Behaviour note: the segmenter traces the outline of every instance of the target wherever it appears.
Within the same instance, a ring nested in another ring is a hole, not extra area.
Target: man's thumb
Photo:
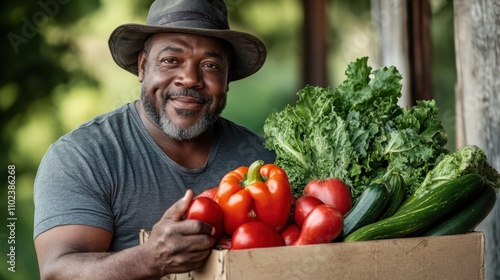
[[[166,211],[163,216],[164,219],[171,219],[176,220],[178,221],[182,219],[190,204],[193,199],[194,195],[194,193],[192,190],[188,189],[183,197],[176,202],[168,209]]]

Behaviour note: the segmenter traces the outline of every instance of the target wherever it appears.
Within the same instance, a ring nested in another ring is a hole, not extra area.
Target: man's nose
[[[193,88],[199,88],[203,86],[203,81],[202,74],[201,70],[197,64],[193,63],[186,63],[180,67],[179,72],[176,78],[176,85],[180,87]]]

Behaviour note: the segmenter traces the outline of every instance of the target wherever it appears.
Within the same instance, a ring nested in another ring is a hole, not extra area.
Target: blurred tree
[[[0,140],[1,152],[0,156],[1,166],[6,166],[13,146],[11,135],[25,123],[29,111],[33,104],[50,108],[54,106],[51,95],[56,86],[63,83],[67,83],[71,80],[95,85],[97,82],[79,68],[68,70],[63,67],[62,58],[68,53],[74,50],[74,42],[72,37],[65,37],[49,42],[46,37],[40,35],[42,28],[49,25],[58,28],[64,28],[74,22],[80,17],[98,8],[99,0],[81,1],[76,1],[68,5],[69,0],[42,0],[38,1],[18,0],[3,1],[3,7],[0,11],[0,29],[4,39],[0,41],[0,59],[3,65],[0,77],[0,121],[2,132]]]
[[[52,113],[55,106],[53,96],[54,88],[61,84],[80,83],[96,86],[98,82],[77,66],[71,70],[64,66],[63,61],[69,54],[72,59],[79,59],[71,54],[75,50],[74,37],[56,36],[43,36],[50,26],[55,31],[70,26],[81,17],[98,9],[100,4],[99,0],[73,1],[69,5],[69,0],[42,0],[38,1],[20,0],[7,0],[2,2],[0,13],[0,33],[3,38],[0,42],[0,59],[2,66],[0,77],[0,165],[3,180],[7,179],[7,165],[16,164],[16,215],[18,219],[16,225],[16,265],[14,273],[7,270],[6,261],[2,261],[1,279],[38,279],[38,270],[32,242],[32,204],[21,204],[21,197],[30,197],[31,189],[20,188],[24,176],[33,177],[38,163],[27,158],[23,159],[23,154],[16,142],[14,137],[25,125],[34,112],[42,108],[46,112]],[[7,234],[3,228],[0,232],[0,259],[4,260],[7,254]],[[53,134],[51,138],[62,133],[61,125],[56,118],[49,118]],[[6,205],[7,184],[3,183],[0,188],[2,201],[0,205]],[[0,221],[6,221],[7,209],[0,209]],[[47,137],[42,129],[40,137]],[[27,139],[27,141],[36,141],[36,139]]]

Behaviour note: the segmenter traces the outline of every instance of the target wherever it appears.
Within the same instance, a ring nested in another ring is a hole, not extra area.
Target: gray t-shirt
[[[226,173],[242,165],[248,165],[260,158],[266,163],[274,162],[275,153],[263,147],[263,138],[243,127],[221,118],[216,122],[215,129],[217,136],[205,166],[194,169],[185,168],[172,161],[157,145],[150,136],[143,125],[132,102],[109,113],[97,117],[62,137],[50,146],[42,160],[35,180],[34,193],[35,212],[34,229],[34,237],[47,230],[60,225],[73,224],[96,226],[110,231],[114,235],[110,250],[118,251],[138,244],[140,228],[150,230],[172,204],[183,196],[187,188],[192,189],[197,194],[208,188],[217,186]]]

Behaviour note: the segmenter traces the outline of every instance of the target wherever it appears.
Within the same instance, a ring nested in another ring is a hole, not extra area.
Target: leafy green
[[[446,156],[436,165],[434,169],[430,170],[419,187],[414,193],[414,197],[419,197],[433,189],[437,188],[447,181],[451,180],[463,175],[474,173],[481,175],[486,179],[484,180],[497,190],[500,188],[500,175],[488,162],[485,154],[483,150],[477,146],[473,145],[469,145],[461,148],[454,152]]]
[[[334,177],[340,178],[350,186],[355,201],[370,182],[389,173],[397,172],[404,178],[408,195],[412,195],[428,171],[448,152],[444,147],[447,141],[447,136],[438,117],[435,100],[421,101],[411,108],[400,107],[397,102],[401,95],[401,76],[395,67],[385,67],[375,70],[368,66],[368,57],[363,57],[349,64],[346,73],[346,80],[335,89],[307,86],[300,90],[297,94],[299,98],[295,105],[288,105],[282,111],[270,114],[264,124],[265,146],[277,153],[276,164],[280,165],[288,174],[295,195],[301,195],[304,187],[310,180]]]

